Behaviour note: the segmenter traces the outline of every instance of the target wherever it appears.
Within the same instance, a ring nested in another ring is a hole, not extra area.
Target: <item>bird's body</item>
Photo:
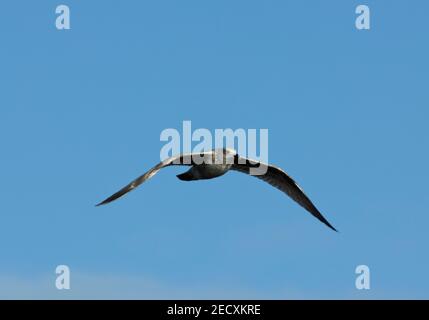
[[[223,175],[228,172],[231,166],[230,165],[214,164],[201,164],[199,165],[192,166],[189,170],[184,173],[177,176],[180,180],[186,181],[210,179],[218,177]]]
[[[238,156],[234,150],[228,149],[215,149],[208,152],[199,153],[183,154],[166,159],[132,182],[96,206],[102,205],[113,201],[134,189],[157,173],[162,168],[173,165],[183,165],[192,166],[189,170],[176,176],[181,180],[186,181],[210,179],[219,177],[231,170],[240,172],[252,175],[267,182],[278,189],[284,192],[319,220],[335,231],[337,231],[322,215],[294,180],[282,170],[274,165],[270,165],[242,157]]]

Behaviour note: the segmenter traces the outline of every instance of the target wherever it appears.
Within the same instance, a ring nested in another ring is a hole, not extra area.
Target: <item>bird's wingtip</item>
[[[339,233],[339,231],[329,223],[325,223],[329,228],[338,233]]]
[[[338,233],[340,232],[334,227],[326,220],[325,219],[324,224],[334,231]]]

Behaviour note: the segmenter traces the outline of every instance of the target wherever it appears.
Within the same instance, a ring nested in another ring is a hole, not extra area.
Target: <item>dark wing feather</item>
[[[97,206],[103,205],[111,202],[117,199],[136,188],[144,182],[152,177],[160,170],[165,167],[172,165],[193,165],[192,154],[187,154],[185,155],[181,155],[169,158],[161,162],[151,169],[136,179],[131,182],[120,190],[101,202],[96,205]]]
[[[337,231],[323,216],[311,201],[305,194],[298,184],[285,172],[281,169],[275,166],[265,164],[248,159],[236,156],[234,163],[231,168],[232,169],[243,173],[250,174],[250,169],[261,166],[266,166],[267,172],[262,175],[253,175],[256,177],[268,183],[285,193],[309,212],[315,217],[334,231]]]

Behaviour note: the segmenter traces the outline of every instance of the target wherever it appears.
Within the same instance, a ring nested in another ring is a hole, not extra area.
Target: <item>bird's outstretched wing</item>
[[[193,165],[193,156],[196,154],[182,154],[177,156],[171,157],[159,163],[148,171],[136,179],[131,182],[120,190],[101,202],[96,205],[97,206],[103,205],[111,202],[115,200],[136,188],[144,182],[152,177],[159,171],[163,168],[172,165]]]
[[[269,165],[256,161],[237,156],[235,156],[234,163],[231,168],[233,170],[248,174],[250,174],[250,169],[259,167],[260,166],[266,166],[266,170],[265,174],[259,175],[253,175],[256,177],[268,183],[285,193],[319,220],[333,230],[337,231],[323,216],[306,195],[298,184],[285,172],[281,169],[273,165]]]

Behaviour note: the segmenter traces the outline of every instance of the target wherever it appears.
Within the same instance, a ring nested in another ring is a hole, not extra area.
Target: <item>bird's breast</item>
[[[198,165],[197,168],[199,174],[202,179],[207,179],[216,177],[220,176],[224,174],[230,169],[231,165],[227,164],[201,164],[203,165]]]

